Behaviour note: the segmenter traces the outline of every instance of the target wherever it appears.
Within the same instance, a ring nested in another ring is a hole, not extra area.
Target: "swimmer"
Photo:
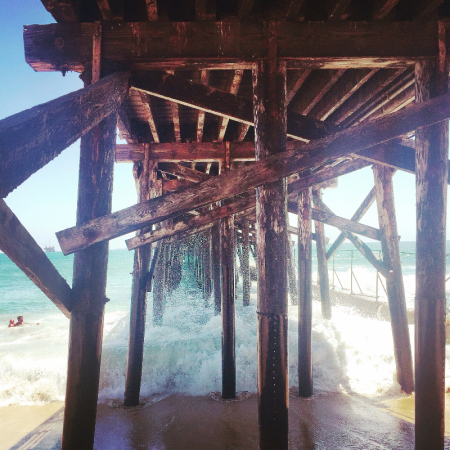
[[[14,326],[29,325],[31,324],[23,321],[23,316],[18,316],[17,319],[17,321]],[[39,323],[36,323],[36,325],[39,325]]]
[[[10,319],[10,321],[8,327],[15,327],[14,319]]]

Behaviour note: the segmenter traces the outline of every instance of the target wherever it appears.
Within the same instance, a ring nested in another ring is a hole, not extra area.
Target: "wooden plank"
[[[448,176],[448,122],[444,122],[425,128],[417,128],[415,135],[416,157],[416,216],[417,220],[416,247],[415,335],[415,449],[440,449],[444,447],[444,411],[445,403],[444,394],[446,338],[445,333],[446,300],[445,287],[447,180]],[[440,55],[435,63],[418,62],[415,69],[416,83],[416,102],[420,104],[434,97],[443,98],[447,96],[448,71],[445,39],[440,44]]]
[[[372,16],[374,20],[380,20],[385,18],[393,9],[397,4],[400,0],[375,0],[373,6]]]
[[[331,0],[328,4],[328,20],[345,20],[349,16],[349,12],[347,10],[352,0]]]
[[[298,215],[298,275],[299,297],[298,326],[298,377],[299,383],[298,388],[300,397],[311,397],[313,393],[312,362],[312,249],[311,210],[312,192],[310,187],[300,192],[297,199]]]
[[[94,29],[93,39],[92,62],[92,73],[91,84],[97,83],[100,79],[101,65],[101,46],[102,28],[102,23],[98,21],[94,23],[95,28]]]
[[[289,404],[287,314],[288,291],[286,245],[288,241],[287,227],[286,184],[282,178],[258,186],[256,200],[257,248],[258,291],[257,304],[258,380],[258,418],[260,450],[274,449],[288,450],[288,410]],[[253,69],[253,87],[255,134],[255,158],[261,164],[286,151],[287,125],[286,96],[286,65],[276,58],[279,51],[276,38],[279,31],[274,25],[269,25],[268,54],[267,59],[259,61]],[[234,176],[239,168],[232,171]]]
[[[369,193],[363,201],[350,220],[358,223],[361,219],[369,209],[375,200],[375,187],[373,187]],[[342,231],[341,233],[328,250],[326,254],[326,259],[329,260],[332,256],[338,249],[345,240],[345,235]]]
[[[229,93],[233,95],[237,95],[242,78],[243,74],[243,70],[235,70],[233,78],[229,89]],[[222,142],[224,138],[226,131],[228,125],[229,119],[228,117],[222,117],[219,121],[219,129],[217,141]]]
[[[68,368],[61,449],[68,450],[78,448],[93,448],[95,429],[102,344],[104,313],[106,298],[106,284],[108,253],[108,242],[103,242],[77,253],[74,258],[73,292],[74,306],[71,311],[69,345]],[[117,120],[116,114],[113,113],[102,121],[81,139],[79,181],[77,215],[77,223],[81,224],[91,219],[111,212],[113,175]]]
[[[310,116],[319,120],[325,120],[336,110],[354,93],[375,74],[376,69],[348,69],[316,104],[311,110]]]
[[[0,248],[28,277],[62,312],[66,317],[70,317],[70,311],[73,305],[72,292],[70,287],[57,270],[44,252],[14,214],[9,208],[3,199],[0,199]]]
[[[342,76],[345,71],[343,68],[338,70],[316,70],[304,83],[302,91],[302,95],[298,97],[290,103],[290,108],[289,112],[295,112],[299,114],[307,115],[338,80]]]
[[[323,223],[315,220],[316,250],[318,266],[318,277],[320,292],[321,307],[322,317],[325,319],[331,319],[332,315],[331,303],[329,289],[329,279],[326,255],[325,235]],[[319,212],[316,208],[317,208],[319,203],[322,207],[321,198],[321,193],[319,189],[318,191],[313,191],[314,211]],[[324,212],[326,211],[319,211]]]
[[[141,92],[141,98],[144,109],[146,112],[148,116],[147,122],[148,122],[153,139],[154,143],[160,143],[160,140],[156,125],[150,104],[150,96],[146,94]]]
[[[207,174],[181,165],[176,163],[163,163],[158,166],[159,170],[172,175],[194,182],[201,182],[207,180],[211,178],[211,176]]]
[[[154,72],[141,77],[135,76],[132,81],[133,88],[166,100],[238,121],[253,126],[252,106],[251,102],[227,92],[187,80],[182,76]],[[296,113],[289,113],[288,136],[301,140],[315,139],[323,137],[325,133],[331,133],[338,130],[333,126]]]
[[[381,243],[384,263],[392,272],[392,276],[386,280],[386,286],[390,313],[397,373],[397,379],[403,391],[409,394],[414,390],[414,383],[413,366],[405,294],[399,248],[399,239],[397,228],[392,177],[395,171],[390,168],[374,165],[373,169],[379,224],[381,231]]]
[[[299,146],[298,150],[287,151],[233,170],[196,185],[182,192],[166,195],[88,222],[82,225],[58,232],[57,236],[61,247],[66,254],[85,248],[95,243],[125,234],[143,227],[184,213],[202,206],[242,193],[259,186],[317,166],[329,161],[334,160],[405,134],[413,129],[441,122],[450,117],[450,95],[447,94],[371,122],[350,128],[334,135]]]
[[[289,79],[288,77],[286,104],[289,105],[312,71],[312,69],[299,69],[301,70],[291,71],[295,73],[294,74],[293,78]]]
[[[402,69],[387,69],[385,70],[379,70],[364,84],[345,102],[334,113],[329,116],[327,120],[333,123],[339,124],[354,114],[358,109],[364,105],[375,96],[394,79],[406,70]]]
[[[103,118],[116,111],[127,95],[129,73],[116,73],[93,85],[1,120],[0,129],[0,197],[5,197],[33,174],[57,156],[64,150],[100,122]]]
[[[201,110],[198,110],[197,127],[197,132],[196,130],[197,138],[197,142],[202,142],[203,137],[203,133],[205,118],[205,112]],[[202,70],[201,73],[201,84],[207,85],[208,84],[209,76],[209,71],[207,70]]]
[[[133,70],[155,68],[164,69],[186,67],[191,63],[204,64],[203,68],[209,67],[238,68],[236,65],[243,64],[240,68],[250,68],[253,61],[265,56],[267,45],[267,27],[258,22],[247,22],[242,25],[239,21],[209,22],[157,22],[111,23],[104,29],[102,50],[105,61],[125,63],[128,68]],[[418,23],[414,22],[288,22],[276,22],[277,33],[278,57],[288,60],[289,67],[304,66],[342,69],[347,68],[407,66],[420,58],[429,58],[436,55],[438,42],[436,22],[432,21]],[[25,56],[28,63],[37,71],[82,71],[85,65],[92,57],[92,48],[93,23],[66,23],[65,24],[31,25],[24,27]]]
[[[110,3],[110,0],[96,0],[97,4],[98,7],[102,16],[102,20],[105,21],[110,21],[114,19]]]
[[[181,143],[181,135],[180,124],[179,111],[179,107],[177,103],[171,102],[170,106],[171,106],[172,119],[173,123],[174,130],[175,140],[177,143]]]

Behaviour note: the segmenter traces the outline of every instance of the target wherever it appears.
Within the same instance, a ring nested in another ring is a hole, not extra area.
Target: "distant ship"
[[[45,253],[46,252],[55,252],[55,248],[54,246],[50,246],[50,242],[47,247],[46,245],[44,248]]]

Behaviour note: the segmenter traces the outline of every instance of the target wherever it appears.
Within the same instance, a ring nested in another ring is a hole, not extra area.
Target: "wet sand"
[[[98,409],[95,444],[95,450],[130,450],[141,449],[164,450],[258,450],[257,395],[244,396],[242,401],[224,402],[210,396],[190,396],[174,394],[150,398],[137,408],[123,408],[118,401],[112,401],[107,404],[99,404]],[[397,399],[375,398],[353,395],[323,393],[314,395],[311,399],[300,399],[294,395],[290,395],[290,420],[289,449],[368,449],[414,449],[414,427],[413,423],[414,397],[402,397]],[[62,425],[62,409],[59,404],[40,406],[12,406],[0,408],[0,435],[1,449],[24,450],[47,450],[60,448]],[[38,426],[32,424],[32,417],[40,417],[43,423]],[[52,410],[58,412],[46,422]],[[445,435],[450,436],[450,421]],[[450,437],[446,437],[446,445],[450,445]],[[446,409],[450,419],[450,409]]]

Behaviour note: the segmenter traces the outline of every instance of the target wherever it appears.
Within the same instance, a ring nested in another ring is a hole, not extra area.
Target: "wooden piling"
[[[272,449],[288,450],[288,364],[287,341],[287,261],[286,256],[287,232],[286,185],[284,179],[270,183],[265,183],[257,189],[256,217],[257,225],[258,293],[257,309],[258,327],[258,406],[260,450]],[[278,61],[274,27],[269,24],[268,59],[257,62],[253,70],[253,88],[255,131],[255,154],[257,161],[286,150],[286,67],[284,62]]]
[[[220,256],[221,249],[221,245],[220,226],[219,221],[216,221],[213,226],[211,230],[211,247],[212,269],[213,288],[214,298],[214,309],[215,315],[219,315],[221,312],[221,275],[220,264],[221,254]]]
[[[236,397],[236,374],[235,351],[235,298],[234,243],[235,239],[234,224],[234,216],[230,216],[220,220],[221,224],[221,242],[222,246],[221,250],[222,304],[221,313],[222,311],[222,397],[225,399],[232,399]]]
[[[425,128],[416,129],[415,141],[416,155],[416,207],[417,221],[416,256],[415,336],[415,450],[435,450],[444,448],[444,387],[445,365],[445,274],[446,228],[448,137],[448,120]],[[422,102],[447,92],[448,72],[445,50],[445,32],[443,24],[439,23],[440,53],[437,61],[421,61],[416,63],[415,71],[416,87],[416,103]]]
[[[288,283],[289,291],[291,298],[291,305],[298,305],[298,295],[297,282],[295,272],[295,265],[293,247],[294,243],[288,235],[287,255],[288,265]]]
[[[156,265],[154,285],[153,294],[153,324],[156,326],[161,326],[163,321],[164,306],[165,298],[165,286],[166,280],[165,275],[166,271],[165,269],[166,263],[167,247],[167,243],[163,242],[158,255],[158,259]]]
[[[312,193],[311,188],[299,191],[298,198],[298,285],[299,299],[298,322],[298,373],[299,383],[298,388],[299,396],[304,397],[310,397],[313,393],[312,364],[312,258],[311,249],[312,245],[311,214],[311,207]]]
[[[93,449],[94,439],[102,343],[104,308],[106,300],[106,285],[108,254],[108,242],[106,241],[75,253],[74,259],[73,288],[74,307],[71,312],[68,369],[62,440],[62,450]],[[113,171],[114,163],[117,119],[115,113],[101,122],[88,133],[81,138],[81,143],[77,216],[77,225],[111,212]]]
[[[242,253],[242,262],[243,294],[243,306],[248,306],[250,303],[250,292],[251,282],[250,277],[249,254],[249,223],[248,219],[244,219],[242,232],[243,236]]]
[[[324,224],[318,221],[315,221],[316,248],[318,265],[318,278],[320,289],[322,312],[322,316],[326,319],[331,319],[331,304],[329,292],[329,280],[327,264],[325,243]],[[317,195],[320,200],[321,198],[321,189],[314,191],[314,195]]]
[[[141,384],[145,331],[145,327],[147,303],[147,278],[149,270],[152,248],[152,244],[147,244],[135,250],[133,272],[131,306],[130,311],[130,330],[128,347],[127,364],[124,399],[124,406],[135,406],[139,404],[139,396]],[[156,163],[150,160],[149,155],[147,151],[142,165],[135,163],[134,170],[135,181],[138,194],[138,202],[146,201],[155,196],[155,192],[153,185],[156,180]],[[136,233],[139,234],[144,233],[146,230],[141,230]]]
[[[386,284],[391,320],[397,371],[397,379],[403,391],[410,394],[414,389],[413,367],[405,295],[399,249],[399,238],[397,228],[392,178],[394,170],[385,166],[373,165],[379,225],[382,232],[381,240],[383,260],[391,272],[391,276],[386,279]]]

